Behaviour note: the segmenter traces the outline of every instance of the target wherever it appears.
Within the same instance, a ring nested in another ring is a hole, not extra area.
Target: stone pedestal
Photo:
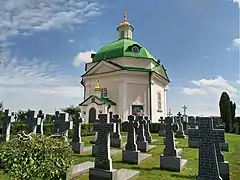
[[[116,169],[108,170],[94,168],[90,168],[89,171],[89,180],[118,180],[117,177],[117,171]]]
[[[182,169],[187,162],[187,160],[183,159],[181,159],[180,155],[179,157],[169,156],[165,156],[161,155],[160,158],[160,169],[172,171],[181,172]]]
[[[148,142],[146,141],[137,141],[137,149],[142,152],[147,152],[148,150]]]
[[[186,134],[185,136],[184,131],[177,131],[175,137],[178,138],[184,138],[182,139],[186,138]]]
[[[165,136],[166,135],[165,131],[159,131],[158,134],[158,136]]]
[[[122,161],[126,163],[133,164],[140,164],[140,151],[133,151],[123,150],[122,153]]]
[[[97,153],[97,145],[92,145],[92,156],[95,157]]]
[[[112,137],[112,139],[110,141],[110,146],[114,148],[121,148],[122,146],[122,139],[120,139]]]
[[[229,168],[229,164],[228,161],[223,161],[225,162],[220,162],[219,164],[219,168],[220,176],[221,176],[223,180],[230,180]]]
[[[74,153],[79,153],[79,154],[83,152],[84,150],[84,142],[79,143],[81,142],[72,142],[72,149]]]

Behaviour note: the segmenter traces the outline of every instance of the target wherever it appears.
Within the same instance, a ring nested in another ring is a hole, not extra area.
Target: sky
[[[53,113],[55,109],[64,108],[70,105],[78,105],[83,99],[83,88],[80,84],[81,76],[84,72],[84,66],[86,62],[90,62],[90,54],[97,51],[106,44],[117,39],[116,27],[123,19],[123,9],[127,8],[127,18],[134,28],[133,38],[149,50],[155,57],[160,59],[165,68],[171,81],[167,97],[168,108],[172,109],[173,115],[182,110],[183,105],[187,106],[187,115],[219,115],[218,105],[220,96],[223,91],[228,92],[232,101],[237,104],[237,115],[240,116],[240,75],[239,50],[240,46],[239,27],[239,18],[240,0],[174,0],[162,1],[150,0],[141,2],[124,0],[119,1],[105,0],[23,0],[0,0],[0,43],[2,47],[0,74],[0,98],[4,103],[4,107],[14,111],[21,109],[41,109],[46,112]]]

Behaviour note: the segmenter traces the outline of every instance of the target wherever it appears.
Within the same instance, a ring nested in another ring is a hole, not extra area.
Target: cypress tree
[[[223,92],[221,95],[219,103],[220,114],[221,118],[226,125],[225,128],[226,132],[230,132],[228,131],[231,130],[232,127],[231,126],[232,122],[231,124],[231,106],[229,95],[228,96],[227,92]]]

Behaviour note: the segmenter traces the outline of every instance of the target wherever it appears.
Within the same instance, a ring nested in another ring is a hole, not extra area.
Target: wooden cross
[[[99,121],[99,123],[95,123],[93,126],[93,130],[98,133],[96,144],[98,148],[98,149],[95,160],[95,168],[97,168],[107,170],[112,170],[112,164],[110,154],[110,133],[114,132],[113,131],[113,123],[108,123],[108,114],[100,114],[98,115]]]
[[[184,111],[184,115],[186,115],[186,112],[187,106],[183,105],[185,106],[182,107]]]
[[[225,132],[223,131],[225,130],[217,129],[213,129],[213,119],[210,117],[197,117],[198,125],[199,129],[188,129],[188,136],[194,139],[200,143],[199,150],[199,166],[197,179],[216,179],[220,180],[220,176],[218,164],[217,159],[217,155],[216,148],[219,148],[219,145],[216,146],[216,143],[221,143],[225,142],[224,136],[220,135]]]

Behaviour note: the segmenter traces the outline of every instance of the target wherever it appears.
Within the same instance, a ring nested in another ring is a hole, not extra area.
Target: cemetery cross
[[[127,139],[126,150],[133,151],[137,151],[136,137],[136,133],[135,133],[137,128],[139,127],[139,123],[138,122],[134,120],[134,116],[133,115],[129,115],[128,117],[127,128],[128,133],[127,135]]]

